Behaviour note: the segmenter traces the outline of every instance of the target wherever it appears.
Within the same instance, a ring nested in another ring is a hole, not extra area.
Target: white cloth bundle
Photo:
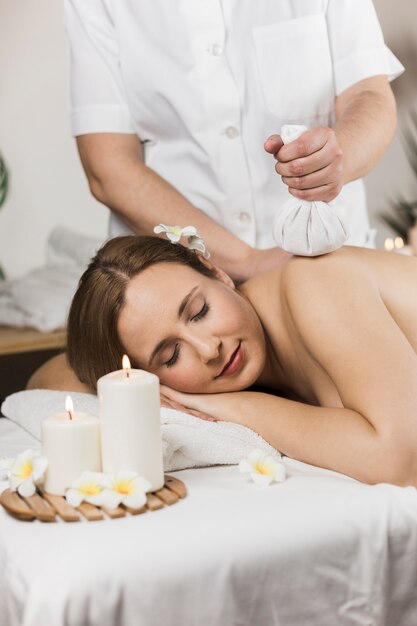
[[[165,471],[224,464],[229,465],[237,464],[255,448],[260,448],[267,454],[280,458],[281,454],[255,432],[243,426],[227,422],[208,422],[180,411],[161,407],[161,428],[164,464]],[[1,406],[2,415],[19,425],[37,440],[41,440],[41,422],[46,416],[63,411],[67,391],[36,390],[26,390],[9,395]],[[70,392],[76,411],[99,415],[98,397],[92,394]]]
[[[51,234],[47,243],[47,265],[33,270],[20,278],[13,280],[0,282],[0,324],[22,327],[32,327],[43,332],[48,332],[65,326],[69,307],[80,277],[89,261],[102,242],[96,239],[82,235],[62,227],[57,227]]]
[[[315,256],[328,253],[342,246],[348,238],[348,230],[346,226],[337,214],[331,203],[327,203],[319,201],[304,201],[291,196],[282,206],[274,219],[273,228],[273,237],[278,246],[289,253],[302,256]],[[285,145],[298,138],[308,129],[303,125],[284,125],[281,130],[281,137]]]

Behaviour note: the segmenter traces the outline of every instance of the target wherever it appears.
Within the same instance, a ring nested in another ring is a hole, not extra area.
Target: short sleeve
[[[333,63],[335,88],[337,95],[358,81],[377,75],[386,75],[390,81],[394,79],[404,71],[404,67],[385,44],[383,35],[375,9],[371,0],[329,0],[327,8],[327,22]]]
[[[65,18],[70,50],[70,101],[71,131],[74,136],[90,133],[103,132],[136,133],[127,104],[123,81],[120,69],[119,48],[110,14],[102,0],[65,0]]]

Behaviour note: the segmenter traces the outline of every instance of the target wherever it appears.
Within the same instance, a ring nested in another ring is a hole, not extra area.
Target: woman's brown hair
[[[175,263],[189,266],[204,275],[214,278],[216,273],[200,261],[199,255],[181,245],[153,236],[132,236],[115,237],[105,243],[92,260],[81,278],[69,311],[67,349],[68,361],[80,381],[87,384],[92,390],[96,390],[97,380],[106,373],[120,368],[124,351],[117,332],[118,317],[125,301],[125,291],[130,280],[148,267],[157,263]]]

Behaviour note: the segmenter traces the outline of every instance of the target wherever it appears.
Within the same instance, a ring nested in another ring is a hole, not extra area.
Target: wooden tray
[[[57,522],[57,517],[66,522],[77,522],[82,520],[91,521],[120,518],[143,513],[160,509],[167,505],[171,505],[187,495],[186,488],[183,482],[176,478],[165,475],[165,484],[159,491],[147,493],[147,503],[139,509],[134,509],[121,505],[114,509],[100,507],[84,502],[77,508],[70,506],[64,497],[40,492],[30,497],[23,497],[9,489],[3,491],[0,497],[0,503],[8,513],[20,520],[29,521],[37,519],[43,522]]]

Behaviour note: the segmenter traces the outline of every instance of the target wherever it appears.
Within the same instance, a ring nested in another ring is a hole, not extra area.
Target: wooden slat
[[[164,507],[164,503],[157,496],[152,493],[148,493],[147,496],[147,505],[148,509],[152,511],[160,509]]]
[[[46,493],[43,493],[43,498],[53,507],[57,514],[61,517],[63,521],[68,522],[76,522],[80,521],[80,516],[76,510],[76,509],[69,505],[64,497],[50,494]]]
[[[96,521],[104,519],[103,513],[98,508],[91,504],[86,502],[82,502],[77,508],[88,521]]]
[[[179,500],[179,496],[172,491],[164,487],[154,493],[166,504],[171,505],[175,503]]]
[[[0,326],[0,355],[11,354],[41,350],[57,349],[65,347],[66,343],[66,331],[62,329],[46,333],[42,333],[34,329]]]
[[[111,508],[103,507],[102,505],[101,509],[111,518],[114,519],[118,518],[125,517],[125,510],[121,507]]]
[[[28,497],[24,497],[25,502],[26,502],[36,515],[36,518],[44,522],[56,522],[54,509],[38,494],[34,494],[33,496]]]
[[[176,494],[179,498],[183,498],[187,495],[187,490],[185,484],[181,481],[169,475],[165,475],[165,486]]]
[[[0,504],[12,515],[20,519],[30,521],[36,519],[36,517],[32,510],[16,492],[12,492],[9,488],[0,494]]]

